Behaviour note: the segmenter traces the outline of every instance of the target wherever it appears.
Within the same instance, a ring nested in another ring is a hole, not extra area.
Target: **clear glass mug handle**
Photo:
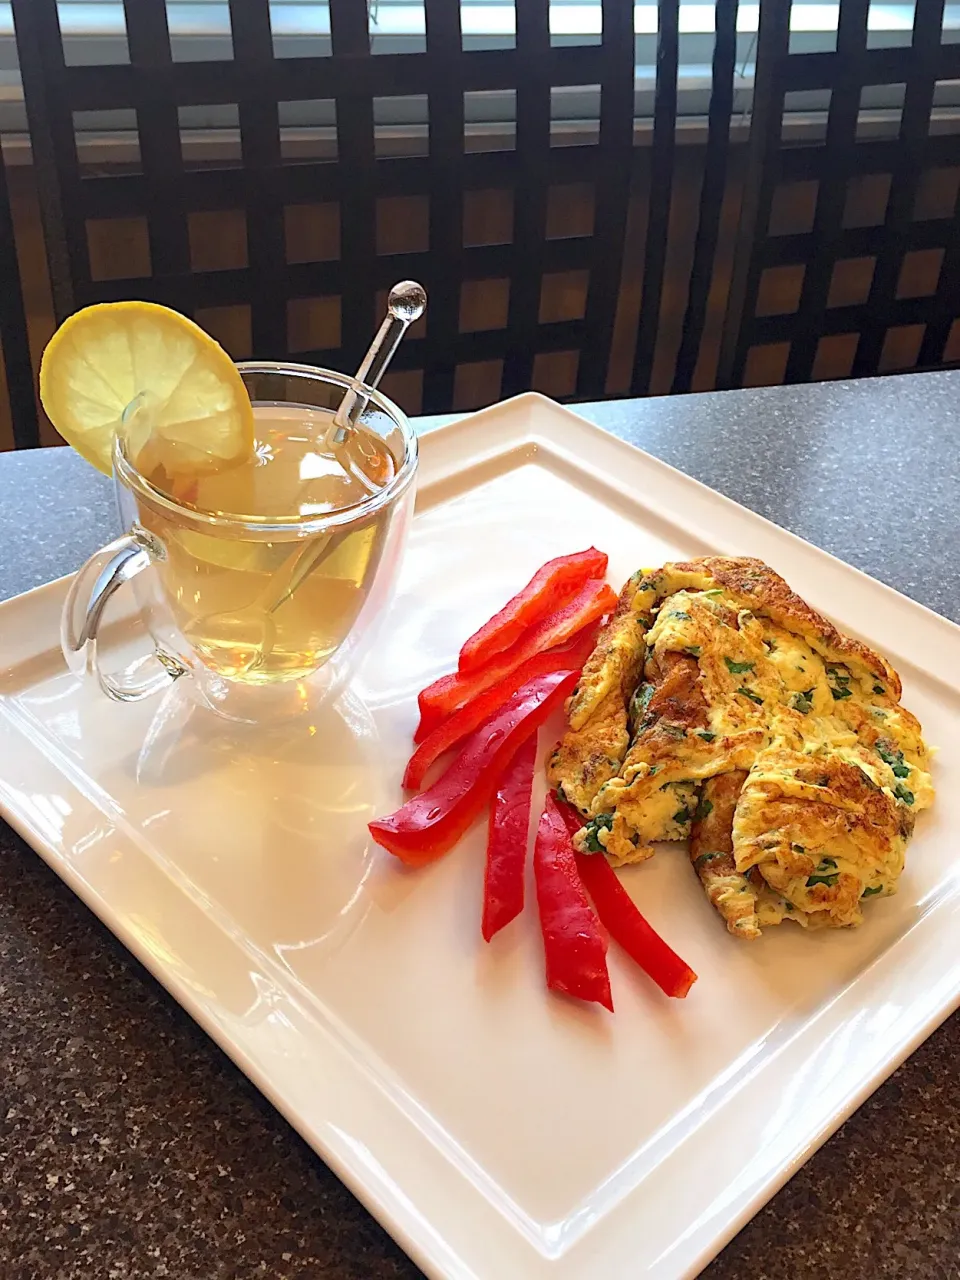
[[[162,691],[187,670],[180,661],[159,649],[140,658],[118,673],[108,673],[102,669],[98,655],[98,633],[107,603],[119,589],[149,567],[152,561],[151,540],[148,534],[135,530],[109,544],[90,557],[77,573],[70,587],[61,616],[61,646],[68,665],[75,673],[94,676],[105,694],[112,699],[126,702],[137,701]]]

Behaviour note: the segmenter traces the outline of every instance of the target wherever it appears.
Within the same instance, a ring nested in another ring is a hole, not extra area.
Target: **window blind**
[[[128,61],[121,0],[59,0],[58,7],[68,63],[98,64]],[[679,20],[680,42],[679,120],[692,123],[706,115],[709,103],[714,24],[714,3],[681,3]],[[233,56],[227,0],[167,0],[167,12],[174,58],[193,61],[227,59]],[[331,53],[329,15],[326,0],[270,0],[270,15],[275,54],[279,57],[320,56]],[[425,12],[419,0],[366,0],[373,54],[415,52],[425,49]],[[460,0],[464,49],[510,47],[515,37],[514,0]],[[657,34],[657,3],[634,4],[635,60],[635,117],[640,125],[652,116]],[[21,135],[26,131],[10,4],[0,2],[0,132]],[[818,52],[835,48],[839,4],[794,0],[791,12],[791,51]],[[601,0],[550,0],[551,42],[557,45],[596,43],[602,34]],[[749,118],[759,3],[740,3],[738,21],[738,52],[735,112],[745,122]],[[910,43],[915,4],[908,0],[872,0],[869,15],[869,42],[872,47]],[[551,109],[557,127],[588,133],[599,115],[599,93],[585,85],[554,94]],[[512,127],[513,94],[472,94],[467,109],[468,128]],[[417,106],[406,99],[392,115],[386,98],[378,120],[384,128],[421,130],[426,128],[426,101]],[[189,108],[189,125],[199,131],[225,128],[223,107]],[[309,104],[288,104],[285,114],[286,128],[327,127],[328,120],[311,118]],[[84,128],[101,139],[119,124],[114,113],[89,113]],[[800,119],[815,120],[829,105],[807,94],[802,101],[787,105]],[[948,114],[960,106],[960,84],[938,85],[936,108]],[[944,38],[960,40],[960,2],[945,5]],[[862,107],[875,113],[898,108],[881,90]]]

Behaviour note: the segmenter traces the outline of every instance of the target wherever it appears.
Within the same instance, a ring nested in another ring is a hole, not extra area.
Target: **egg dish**
[[[550,783],[585,819],[574,841],[582,851],[606,855],[614,865],[645,860],[656,841],[689,841],[690,856],[707,896],[734,935],[751,939],[788,917],[807,928],[857,926],[866,900],[895,893],[917,813],[934,801],[928,754],[917,719],[900,704],[901,680],[886,660],[863,644],[838,632],[763,562],[750,558],[709,557],[637,572],[627,583],[567,706],[568,729],[547,766]]]

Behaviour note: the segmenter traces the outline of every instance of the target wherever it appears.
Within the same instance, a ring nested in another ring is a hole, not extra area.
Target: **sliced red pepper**
[[[606,943],[579,876],[571,839],[555,798],[548,793],[538,827],[534,855],[534,868],[541,927],[544,942],[547,986],[551,989],[587,1001],[594,1001],[614,1011],[605,956]]]
[[[452,715],[468,702],[504,679],[531,657],[565,642],[588,625],[596,621],[616,605],[617,596],[609,586],[600,582],[589,582],[570,600],[539,623],[509,650],[475,672],[467,673],[458,672],[441,678],[422,691],[419,696],[421,720],[414,737],[415,742],[421,742],[447,717]]]
[[[543,565],[521,591],[464,643],[459,656],[459,671],[466,673],[476,670],[496,655],[511,647],[528,627],[539,621],[571,596],[588,581],[603,578],[607,570],[608,556],[593,547],[585,551],[555,558]]]
[[[503,769],[519,747],[532,734],[570,691],[578,678],[577,672],[562,671],[545,674],[525,684],[498,712],[468,738],[453,763],[433,785],[392,814],[368,824],[374,840],[409,865],[422,865],[441,856],[454,846],[489,801]]]
[[[646,921],[622,885],[614,870],[603,855],[576,853],[576,861],[581,879],[592,899],[601,921],[612,937],[668,996],[684,999],[697,978],[696,974],[669,946]]]
[[[403,780],[404,789],[416,791],[421,787],[428,770],[439,757],[487,719],[514,693],[531,679],[551,671],[581,669],[595,643],[596,630],[592,626],[579,634],[566,646],[534,655],[499,682],[470,701],[451,716],[443,720],[419,746],[408,763]]]
[[[647,922],[620,882],[614,870],[602,854],[585,854],[577,852],[575,856],[581,880],[591,897],[600,920],[611,936],[669,997],[684,998],[697,978],[696,974],[669,946]],[[558,806],[570,838],[583,826],[583,818],[570,806],[565,804]]]
[[[487,942],[522,911],[524,899],[524,877],[533,780],[537,756],[537,737],[534,733],[521,746],[501,776],[491,810],[487,844],[482,922],[482,935]]]

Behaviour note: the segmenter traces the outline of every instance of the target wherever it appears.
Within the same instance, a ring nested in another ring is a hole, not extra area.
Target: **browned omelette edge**
[[[718,586],[742,598],[753,611],[764,614],[777,624],[800,635],[809,642],[816,640],[836,654],[860,663],[874,675],[887,681],[895,692],[895,700],[899,701],[902,694],[902,685],[898,674],[884,658],[866,645],[841,633],[834,625],[791,589],[784,579],[760,559],[751,557],[705,557],[696,560],[666,564],[662,569],[677,573],[698,573],[706,570]]]

